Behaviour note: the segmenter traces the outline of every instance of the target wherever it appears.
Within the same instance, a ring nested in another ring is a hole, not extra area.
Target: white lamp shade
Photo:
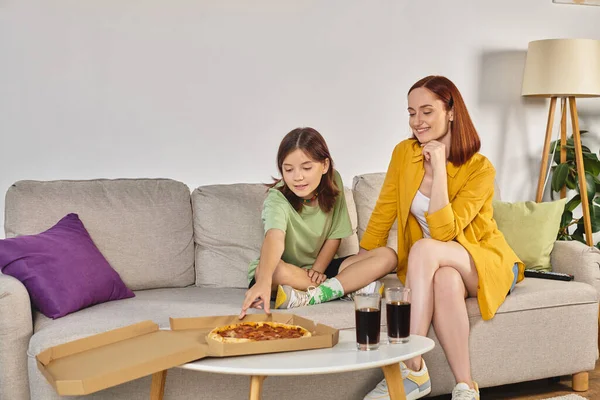
[[[522,86],[522,96],[553,97],[600,97],[600,40],[584,39],[549,39],[529,42]]]

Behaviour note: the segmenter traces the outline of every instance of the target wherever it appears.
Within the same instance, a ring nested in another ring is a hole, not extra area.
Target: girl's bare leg
[[[397,255],[393,249],[386,247],[380,247],[367,252],[352,256],[343,261],[336,277],[342,285],[345,293],[351,293],[394,271],[397,264]]]

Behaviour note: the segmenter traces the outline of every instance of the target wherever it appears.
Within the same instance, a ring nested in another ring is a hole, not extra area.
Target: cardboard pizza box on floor
[[[207,345],[198,342],[197,335],[192,335],[188,332],[177,332],[166,330],[160,330],[157,324],[151,321],[146,321],[52,347],[43,351],[36,356],[38,367],[48,381],[56,390],[59,395],[85,395],[130,381],[204,357],[207,352]]]
[[[258,354],[304,350],[333,347],[339,342],[339,330],[293,314],[283,313],[274,313],[270,315],[261,313],[248,315],[241,321],[237,315],[190,318],[170,318],[170,325],[173,332],[187,331],[200,342],[208,345],[207,356],[219,357]],[[282,339],[241,343],[224,343],[207,338],[207,334],[214,328],[247,321],[256,322],[268,321],[301,326],[311,332],[312,336],[308,337],[292,339]]]

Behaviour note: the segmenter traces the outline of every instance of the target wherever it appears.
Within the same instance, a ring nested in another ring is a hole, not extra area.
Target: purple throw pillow
[[[134,297],[134,293],[124,284],[119,275],[110,265],[95,245],[77,214],[72,213],[67,215],[51,228],[39,234],[18,237],[0,240],[0,269],[4,274],[12,276],[22,282],[28,291],[33,305],[48,317],[55,319],[89,306],[109,301]]]

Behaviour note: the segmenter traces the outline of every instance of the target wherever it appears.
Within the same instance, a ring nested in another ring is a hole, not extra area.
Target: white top
[[[418,190],[412,202],[410,210],[417,220],[422,230],[424,238],[431,238],[429,228],[425,216],[425,212],[427,212],[429,208],[430,198],[427,197]]]
[[[434,341],[426,337],[411,335],[408,344],[388,344],[386,330],[382,329],[380,345],[377,350],[369,351],[359,351],[356,347],[356,335],[355,330],[348,330],[340,331],[339,341],[337,345],[331,348],[258,355],[215,358],[206,358],[185,364],[179,367],[184,369],[227,374],[271,376],[325,374],[361,370],[389,365],[415,357],[433,349]]]

